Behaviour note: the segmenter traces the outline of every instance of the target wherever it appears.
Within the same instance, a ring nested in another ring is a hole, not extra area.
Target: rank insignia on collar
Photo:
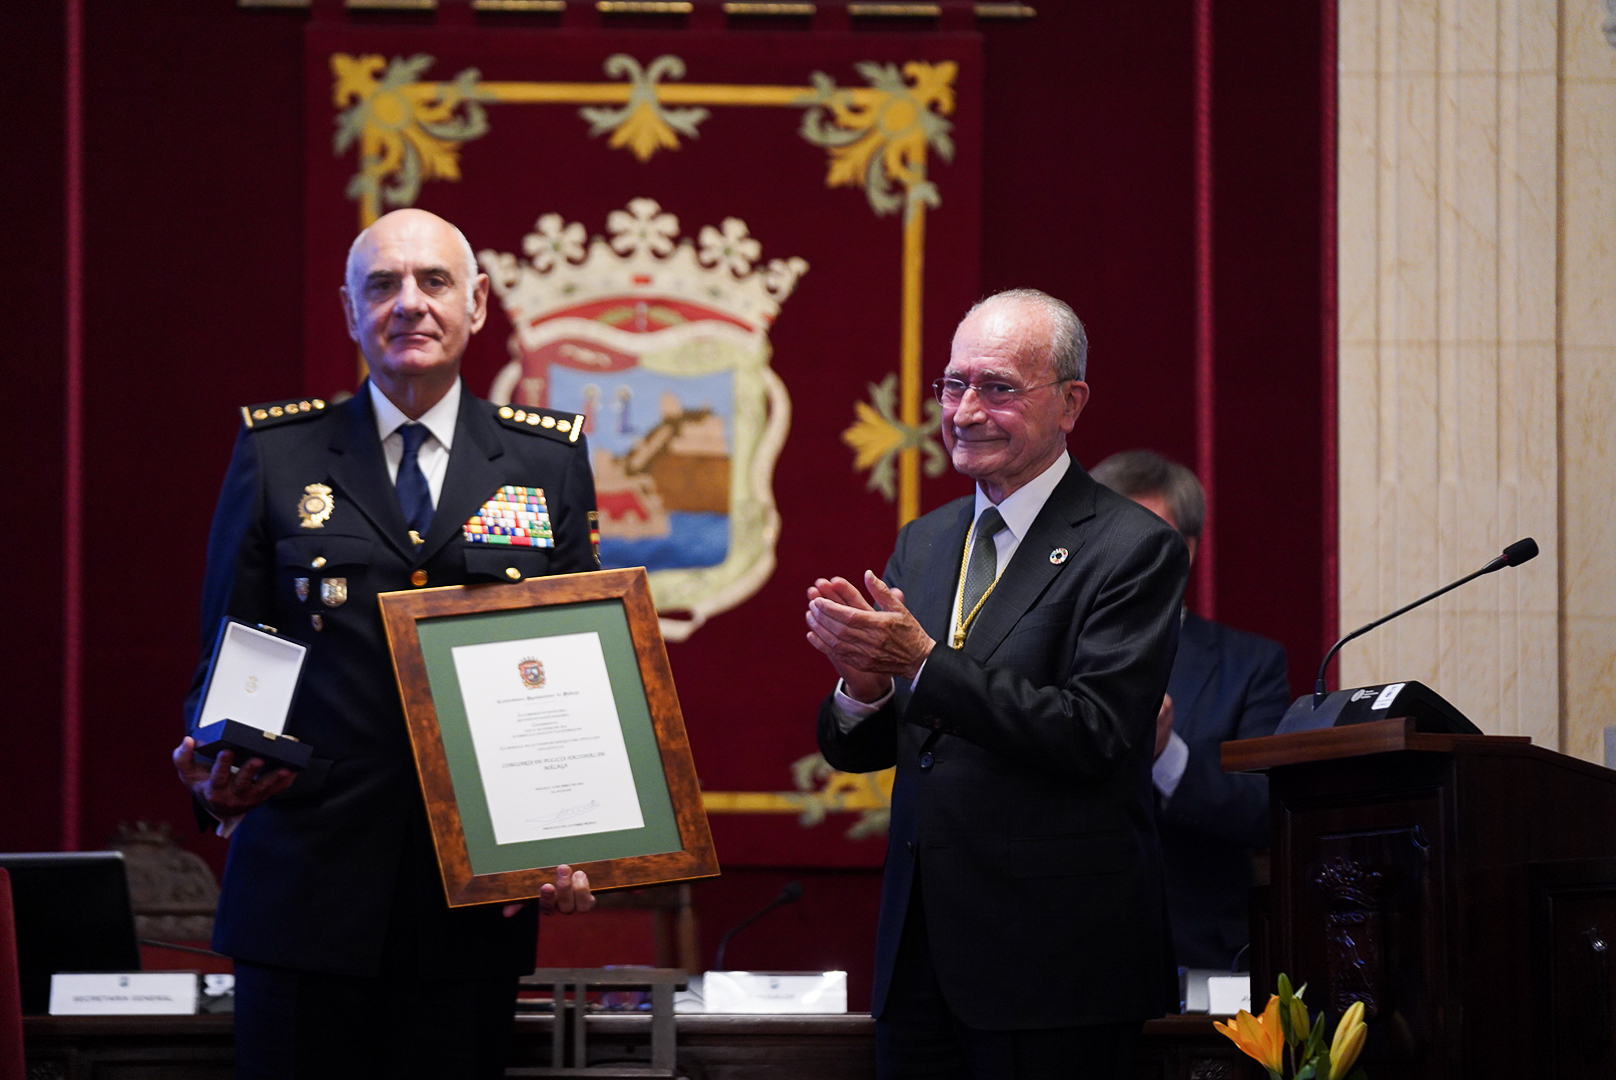
[[[1069,551],[1063,547],[1057,547],[1050,552],[1049,557],[1049,561],[1055,565],[1059,565],[1065,562],[1069,557]]]
[[[307,577],[298,577],[294,579],[294,590],[299,602],[306,602],[310,594],[310,579]]]
[[[334,506],[331,488],[325,484],[307,484],[297,507],[302,527],[306,529],[321,528],[331,516]]]
[[[334,608],[342,605],[348,598],[348,586],[346,577],[321,578],[320,588],[321,600],[328,607]]]

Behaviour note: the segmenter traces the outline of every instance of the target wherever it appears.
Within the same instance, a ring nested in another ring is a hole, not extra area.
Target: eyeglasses
[[[948,407],[956,407],[962,401],[966,390],[974,390],[981,404],[990,408],[1004,407],[1012,402],[1017,395],[1046,387],[1060,385],[1067,380],[1059,380],[1030,387],[1018,387],[1007,383],[995,381],[979,384],[952,378],[940,378],[931,383],[938,402]]]

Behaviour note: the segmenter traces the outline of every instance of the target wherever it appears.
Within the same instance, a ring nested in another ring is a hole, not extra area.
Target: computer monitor
[[[139,971],[142,967],[123,855],[115,851],[88,852],[0,853],[0,866],[9,871],[15,917],[22,1010],[30,1014],[48,1013],[51,975],[58,972]]]

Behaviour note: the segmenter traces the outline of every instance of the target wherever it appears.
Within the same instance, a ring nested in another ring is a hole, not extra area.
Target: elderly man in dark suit
[[[210,766],[196,759],[188,736],[173,757],[198,804],[231,840],[213,944],[236,961],[236,1056],[240,1077],[494,1077],[502,1075],[518,976],[533,969],[538,910],[569,912],[593,905],[586,876],[563,867],[535,904],[449,909],[446,904],[376,598],[383,591],[591,570],[598,566],[590,533],[595,494],[577,415],[497,408],[464,392],[458,374],[467,343],[485,319],[488,285],[460,231],[431,213],[405,209],[383,217],[355,239],[342,294],[350,332],[370,366],[367,383],[344,404],[302,399],[248,408],[215,514],[204,589],[203,632],[210,641],[222,615],[269,625],[308,646],[303,682],[286,728],[320,755],[299,777],[222,751]],[[492,543],[470,520],[494,500],[522,506],[532,528],[515,543]],[[196,709],[205,664],[188,708]]]
[[[1254,852],[1267,848],[1269,840],[1267,781],[1263,775],[1227,773],[1221,768],[1220,747],[1224,741],[1272,735],[1289,703],[1286,652],[1279,643],[1184,612],[1179,649],[1158,718],[1156,756],[1153,772],[1160,811],[1158,822],[1177,962],[1191,968],[1245,971]],[[1188,468],[1145,449],[1114,454],[1093,468],[1093,478],[1155,512],[1184,536],[1193,561],[1206,516],[1206,497],[1200,482]]]
[[[878,1069],[885,1077],[1131,1077],[1141,1021],[1164,1012],[1173,999],[1150,780],[1155,715],[1170,671],[1188,562],[1184,543],[1164,522],[1091,480],[1067,454],[1066,441],[1089,397],[1084,330],[1067,305],[1042,293],[1019,289],[983,300],[960,323],[938,392],[944,443],[957,470],[977,481],[977,494],[950,503],[903,528],[882,579],[865,572],[866,596],[844,578],[819,579],[809,591],[808,641],[829,658],[841,680],[820,711],[817,735],[828,763],[849,772],[897,767],[880,922],[873,1009],[878,1019]]]

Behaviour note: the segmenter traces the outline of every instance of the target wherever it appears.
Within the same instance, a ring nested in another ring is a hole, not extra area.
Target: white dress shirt
[[[1050,496],[1071,466],[1070,454],[1063,453],[1040,474],[1003,499],[996,506],[1006,525],[994,537],[996,549],[996,576],[1002,573]],[[891,698],[893,689],[874,703],[861,702],[846,694],[844,684],[839,679],[834,698],[840,725],[845,732],[876,711]],[[979,485],[976,490],[973,520],[979,519],[986,507],[994,505]],[[951,627],[958,623],[961,598],[956,588],[951,613]],[[913,682],[918,683],[924,668],[924,661]]]
[[[427,481],[433,506],[437,505],[444,481],[455,431],[462,392],[462,384],[458,375],[451,387],[440,400],[425,412],[417,421],[428,429],[429,435],[421,444],[417,457],[418,464]],[[390,478],[395,484],[403,453],[403,438],[399,429],[411,420],[372,383],[367,381],[376,421],[378,438],[381,442]]]

